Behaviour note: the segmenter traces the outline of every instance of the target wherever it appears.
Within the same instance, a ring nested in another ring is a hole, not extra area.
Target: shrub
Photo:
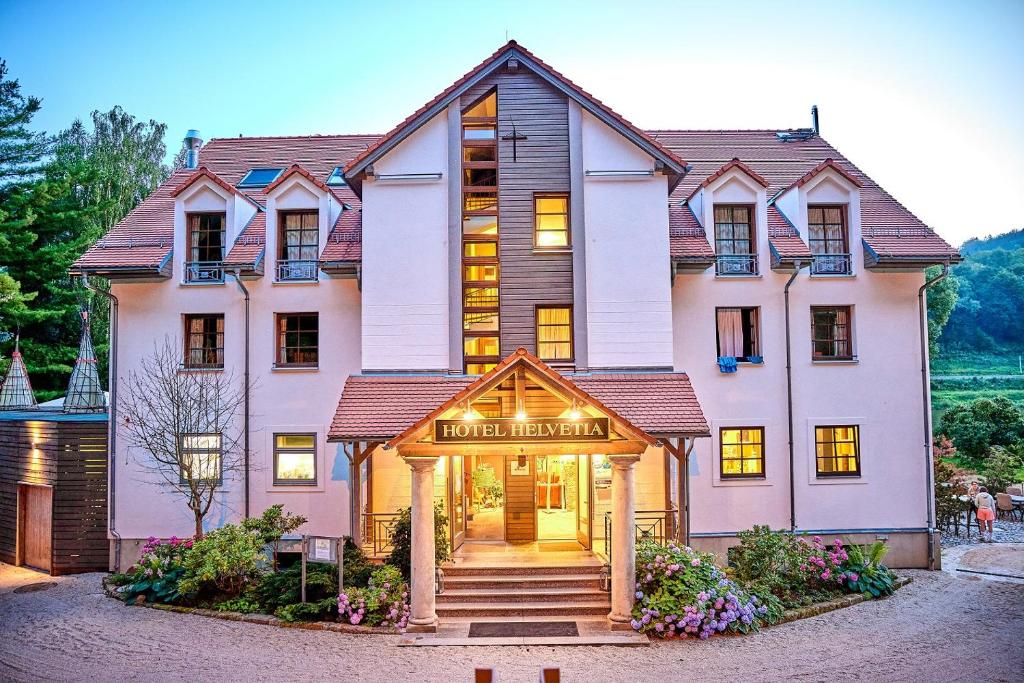
[[[262,607],[256,600],[249,596],[241,596],[215,604],[214,608],[219,611],[225,611],[245,613],[258,613],[262,612]]]
[[[411,508],[404,508],[399,511],[399,516],[393,529],[392,540],[393,550],[386,562],[398,568],[406,581],[410,580],[411,550]],[[435,502],[434,511],[435,541],[435,561],[439,564],[449,559],[449,541],[447,531],[448,519],[442,504]]]
[[[635,630],[663,638],[680,637],[697,637],[704,639],[725,631],[745,633],[755,630],[768,619],[769,608],[758,597],[749,593],[725,576],[724,572],[715,566],[713,555],[700,553],[670,542],[666,547],[646,540],[637,546],[637,592],[631,625]]]
[[[336,617],[338,608],[337,598],[333,596],[316,601],[304,603],[300,602],[283,606],[275,611],[274,615],[285,621],[291,622],[304,621],[316,621],[331,620]]]
[[[398,568],[390,565],[383,565],[374,571],[367,588],[347,589],[337,597],[337,608],[340,620],[354,625],[381,626],[392,627],[397,630],[404,630],[409,617],[408,586],[404,581]]]
[[[847,546],[848,559],[843,565],[843,572],[847,578],[845,589],[851,592],[859,592],[877,598],[892,594],[895,590],[895,576],[889,568],[882,564],[882,560],[888,551],[886,544],[882,541],[876,541],[868,546],[859,546],[854,544]]]
[[[960,453],[970,458],[981,459],[985,457],[992,446],[1008,446],[1024,438],[1024,413],[1007,398],[1000,396],[992,399],[980,398],[968,403],[956,405],[943,415],[940,422],[942,431],[951,439]]]
[[[179,583],[184,573],[183,562],[192,545],[192,541],[179,539],[175,536],[165,543],[151,536],[143,547],[139,562],[123,574],[112,576],[112,583],[124,587],[120,594],[127,603],[142,595],[147,602],[172,603],[180,597]]]
[[[988,490],[993,494],[1005,491],[1007,487],[1024,481],[1024,440],[1014,445],[1006,447],[995,447],[991,449],[990,454],[985,463],[984,470]]]

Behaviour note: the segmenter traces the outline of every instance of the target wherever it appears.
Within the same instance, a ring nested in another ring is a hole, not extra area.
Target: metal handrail
[[[378,557],[390,554],[393,549],[393,537],[396,524],[400,515],[396,513],[362,513],[364,545],[372,549],[372,557]]]
[[[313,281],[318,279],[318,263],[316,260],[304,259],[293,259],[291,260],[281,260],[277,261],[277,272],[276,277],[277,281]]]
[[[836,253],[834,254],[817,254],[813,255],[811,269],[812,274],[821,275],[845,275],[851,273],[852,259],[851,254],[847,253]]]
[[[636,542],[650,540],[663,545],[668,540],[676,537],[675,525],[678,513],[677,507],[661,510],[639,510],[634,513],[634,526],[636,533]],[[608,564],[611,565],[612,527],[612,514],[609,510],[604,516],[605,536],[605,558]]]
[[[716,275],[722,276],[745,275],[756,275],[758,272],[758,259],[756,254],[730,255],[723,255],[716,255]]]
[[[185,278],[186,282],[223,282],[225,274],[223,261],[188,261],[184,263]]]

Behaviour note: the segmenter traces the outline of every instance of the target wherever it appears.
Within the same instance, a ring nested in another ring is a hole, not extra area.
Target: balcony
[[[758,274],[757,254],[743,254],[741,255],[720,255],[716,256],[716,276],[750,276]]]
[[[276,280],[279,282],[290,282],[317,281],[318,277],[318,262],[315,260],[278,260],[277,265]]]
[[[847,253],[838,254],[817,254],[813,256],[813,260],[811,266],[811,273],[814,275],[848,275],[852,273],[852,262],[851,255]]]
[[[184,263],[184,269],[185,281],[189,283],[224,283],[224,266],[222,261],[190,261]]]

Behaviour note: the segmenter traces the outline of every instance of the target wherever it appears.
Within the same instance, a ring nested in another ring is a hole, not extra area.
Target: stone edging
[[[787,610],[784,613],[782,618],[771,626],[775,626],[818,615],[855,605],[865,601],[879,599],[867,597],[864,593],[857,593],[842,596],[830,601]],[[912,582],[912,577],[898,577],[894,583],[894,591]]]
[[[284,628],[338,632],[347,634],[370,635],[400,635],[396,631],[387,628],[358,626],[336,622],[289,622],[270,615],[262,614],[254,614],[142,602],[135,605],[163,611],[195,615],[225,620],[259,624]],[[770,626],[776,626],[855,605],[870,600],[862,593],[843,596],[827,602],[814,604],[804,607],[786,610],[780,620]],[[106,576],[102,580],[102,585],[107,596],[122,602],[114,587],[110,586]],[[896,590],[912,582],[911,577],[900,577],[893,583]]]

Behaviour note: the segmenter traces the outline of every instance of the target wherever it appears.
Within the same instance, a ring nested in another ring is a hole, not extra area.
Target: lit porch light
[[[528,417],[526,412],[522,410],[516,413],[516,419],[520,421],[525,421]]]

